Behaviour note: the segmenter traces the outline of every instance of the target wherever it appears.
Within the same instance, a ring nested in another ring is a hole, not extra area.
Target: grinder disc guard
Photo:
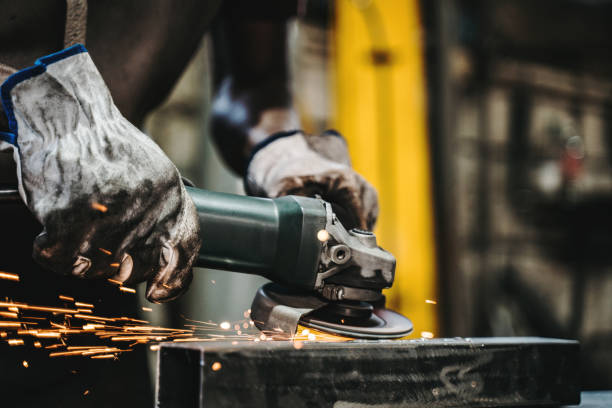
[[[298,324],[322,331],[347,337],[369,339],[389,339],[398,338],[408,335],[413,329],[412,322],[407,318],[384,307],[384,296],[381,303],[375,305],[365,302],[352,301],[332,302],[308,292],[289,289],[277,284],[270,283],[261,287],[257,292],[251,308],[251,317],[259,329],[265,332],[277,333],[281,332],[290,338],[295,333]]]

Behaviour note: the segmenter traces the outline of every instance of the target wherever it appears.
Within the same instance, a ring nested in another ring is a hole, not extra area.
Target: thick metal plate
[[[492,338],[379,341],[360,340],[340,343],[267,341],[234,343],[230,342],[168,343],[160,347],[157,385],[156,408],[216,407],[320,407],[324,408],[359,407],[419,408],[424,407],[521,407],[554,406],[579,403],[579,344],[574,341],[521,337],[515,338]]]

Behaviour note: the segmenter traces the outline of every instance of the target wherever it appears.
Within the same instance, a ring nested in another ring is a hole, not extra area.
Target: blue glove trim
[[[16,145],[16,139],[15,134],[8,132],[4,132],[0,131],[0,140],[5,141],[14,145]]]
[[[82,44],[77,44],[63,50],[40,58],[36,60],[34,65],[21,70],[8,77],[1,86],[0,93],[1,102],[8,120],[8,123],[11,133],[1,132],[1,138],[17,146],[18,131],[11,97],[10,93],[16,85],[28,79],[41,74],[45,72],[47,66],[77,54],[87,52],[87,50]]]

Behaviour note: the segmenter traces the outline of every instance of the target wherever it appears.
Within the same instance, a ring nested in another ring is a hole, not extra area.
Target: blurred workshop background
[[[396,285],[386,294],[391,307],[413,319],[416,329],[412,337],[529,335],[578,339],[582,342],[583,378],[585,388],[612,388],[612,23],[612,1],[596,0],[301,0],[288,44],[295,100],[305,130],[311,133],[334,127],[347,137],[355,168],[378,188],[382,212],[376,229],[380,244],[398,257]],[[214,43],[208,35],[167,102],[147,119],[146,131],[159,143],[186,176],[200,187],[218,191],[242,193],[242,182],[222,164],[208,135],[207,120],[212,92]],[[242,318],[263,278],[209,270],[197,270],[191,290],[179,301],[157,309],[159,324],[182,325],[184,317],[217,321]]]

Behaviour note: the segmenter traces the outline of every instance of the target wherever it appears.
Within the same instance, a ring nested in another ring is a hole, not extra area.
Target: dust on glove
[[[197,214],[193,203],[187,193],[177,169],[156,144],[124,118],[114,104],[110,93],[87,51],[82,45],[77,45],[37,60],[35,65],[13,74],[1,85],[2,101],[12,133],[3,134],[2,148],[12,148],[18,171],[19,191],[25,203],[45,228],[34,241],[33,256],[41,265],[57,272],[85,278],[112,278],[130,283],[147,281],[147,299],[157,302],[166,301],[182,294],[192,279],[191,268],[201,244]]]
[[[370,230],[374,228],[378,213],[378,196],[373,186],[351,168],[350,160],[346,143],[340,134],[334,131],[327,131],[318,136],[306,134],[297,130],[274,134],[255,148],[248,166],[244,185],[249,194],[267,197],[276,197],[287,195],[321,196],[324,200],[331,202],[343,225],[348,228],[358,228]]]

